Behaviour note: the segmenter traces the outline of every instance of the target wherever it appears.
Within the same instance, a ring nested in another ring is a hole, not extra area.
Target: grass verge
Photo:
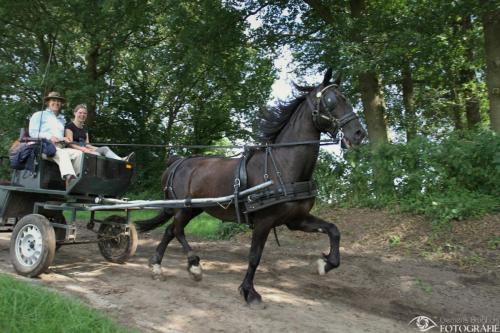
[[[0,332],[7,332],[11,333],[22,332],[54,333],[61,332],[87,332],[91,333],[98,332],[104,333],[111,332],[139,332],[121,327],[95,310],[91,309],[79,301],[73,300],[49,290],[20,281],[6,275],[0,274]]]

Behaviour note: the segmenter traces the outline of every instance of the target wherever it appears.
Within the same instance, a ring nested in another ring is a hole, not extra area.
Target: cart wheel
[[[38,214],[30,214],[23,217],[16,225],[11,236],[10,249],[10,255],[15,271],[21,275],[31,277],[35,277],[46,271],[54,259],[56,241],[54,229],[46,217]]]
[[[101,253],[106,260],[116,263],[125,263],[129,258],[135,254],[137,248],[138,238],[137,232],[134,224],[127,224],[125,217],[113,215],[106,218],[100,226],[98,233],[98,245]],[[112,224],[107,224],[106,222],[120,223],[120,225]],[[124,232],[126,227],[128,230],[128,234]]]

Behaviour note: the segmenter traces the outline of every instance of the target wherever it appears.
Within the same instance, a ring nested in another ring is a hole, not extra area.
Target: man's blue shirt
[[[30,119],[29,126],[29,133],[30,137],[35,138],[44,138],[50,140],[53,136],[58,138],[62,141],[64,137],[64,127],[66,122],[64,117],[60,112],[57,116],[49,109],[44,110],[36,112]]]

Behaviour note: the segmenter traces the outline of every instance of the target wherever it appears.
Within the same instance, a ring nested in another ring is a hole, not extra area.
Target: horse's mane
[[[276,107],[267,108],[265,107],[260,110],[258,126],[258,137],[261,142],[266,143],[274,143],[277,137],[283,128],[288,122],[301,103],[305,100],[307,96],[315,87],[306,87],[295,85],[295,88],[303,93],[289,102],[281,103]]]

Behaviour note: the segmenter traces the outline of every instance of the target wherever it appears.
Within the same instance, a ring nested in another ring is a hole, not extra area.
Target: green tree
[[[491,1],[481,0],[480,2],[483,12],[481,17],[483,26],[485,47],[486,69],[486,78],[488,90],[489,102],[489,111],[491,123],[491,127],[496,133],[500,133],[500,41],[498,37],[498,33],[500,30],[500,3],[497,1]]]

